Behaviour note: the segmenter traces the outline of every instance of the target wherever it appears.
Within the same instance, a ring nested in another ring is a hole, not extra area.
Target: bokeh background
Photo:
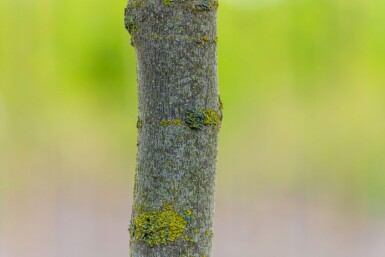
[[[219,12],[219,71],[221,96],[224,102],[224,119],[220,135],[214,249],[215,256],[272,257],[385,257],[385,1],[364,0],[221,0]],[[2,0],[0,4],[0,257],[84,257],[129,256],[129,236],[127,230],[130,218],[136,150],[136,128],[137,106],[134,50],[123,24],[125,1],[55,0]]]

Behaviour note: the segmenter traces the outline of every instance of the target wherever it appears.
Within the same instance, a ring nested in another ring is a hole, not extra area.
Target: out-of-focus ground
[[[281,195],[279,196],[267,196],[260,199],[253,199],[248,204],[218,199],[214,243],[214,256],[303,256],[360,257],[365,256],[382,257],[385,250],[385,225],[383,220],[368,220],[360,214],[333,209],[326,202],[301,199]],[[61,193],[37,189],[34,194],[19,199],[15,196],[5,202],[3,216],[6,220],[2,225],[0,256],[8,257],[73,256],[97,257],[110,256],[128,256],[128,234],[125,228],[128,218],[130,202],[126,200],[127,190],[121,186],[112,190],[104,189],[102,185],[84,185],[84,181],[75,183],[66,189],[60,189]]]
[[[224,112],[219,148],[214,249],[215,256],[308,257],[385,257],[385,15],[385,2],[374,1],[314,0],[221,0],[219,12],[219,73]],[[49,0],[31,1],[5,1],[0,2],[0,257],[80,257],[129,256],[129,225],[136,151],[136,100],[135,56],[123,24],[124,1]]]

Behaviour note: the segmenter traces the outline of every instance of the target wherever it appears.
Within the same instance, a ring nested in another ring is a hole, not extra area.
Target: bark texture
[[[211,0],[148,0],[134,1],[130,0],[125,11],[125,25],[131,36],[131,44],[135,47],[137,59],[137,70],[139,109],[138,126],[138,148],[133,207],[129,231],[131,236],[131,257],[207,257],[211,256],[212,247],[215,181],[218,135],[222,117],[221,103],[218,91],[216,13],[219,2]]]

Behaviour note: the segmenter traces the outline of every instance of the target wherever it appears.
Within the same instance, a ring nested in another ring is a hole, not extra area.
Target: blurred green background
[[[370,0],[365,1],[325,0],[221,0],[218,19],[220,92],[224,103],[224,119],[220,136],[217,185],[217,207],[214,251],[216,256],[316,256],[385,257],[385,76],[385,2]],[[129,222],[136,151],[136,128],[137,106],[134,50],[123,24],[124,1],[53,0],[17,1],[0,1],[0,257],[89,256],[129,256],[127,227]]]

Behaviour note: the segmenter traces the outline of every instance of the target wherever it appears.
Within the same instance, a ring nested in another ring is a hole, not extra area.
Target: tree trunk
[[[131,242],[131,257],[210,257],[212,248],[215,180],[218,134],[222,117],[221,103],[218,92],[216,14],[218,2],[211,0],[142,0],[129,2],[125,12],[125,25],[131,36],[131,43],[136,49],[139,109],[138,126],[138,147],[133,206],[130,228]]]

